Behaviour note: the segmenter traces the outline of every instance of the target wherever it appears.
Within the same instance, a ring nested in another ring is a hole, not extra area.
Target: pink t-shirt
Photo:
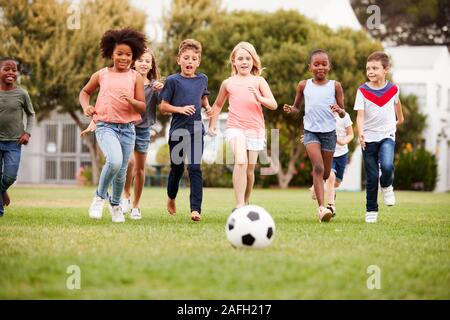
[[[241,77],[233,76],[228,79],[226,85],[226,89],[229,95],[229,103],[227,124],[226,128],[236,128],[246,130],[250,130],[258,133],[258,135],[264,135],[265,127],[264,118],[261,105],[254,96],[252,92],[249,91],[248,87],[253,87],[259,90],[259,77],[251,75],[253,76]]]
[[[121,94],[125,92],[129,93],[133,98],[134,96],[137,72],[131,68],[128,72],[116,72],[110,71],[107,67],[100,70],[99,79],[100,88],[95,107],[96,113],[93,118],[95,122],[100,121],[114,123],[128,123],[132,122],[136,123],[141,121],[141,115],[124,99],[120,98]]]

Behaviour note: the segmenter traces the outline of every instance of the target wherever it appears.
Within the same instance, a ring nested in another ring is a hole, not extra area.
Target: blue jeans
[[[97,127],[95,133],[99,146],[106,158],[106,162],[102,169],[96,194],[103,199],[109,198],[110,204],[114,206],[119,205],[126,178],[126,173],[129,159],[134,148],[135,138],[135,129],[133,123],[124,124],[97,122]],[[108,188],[112,183],[112,197],[108,197]]]
[[[190,211],[196,211],[201,212],[203,189],[203,182],[201,168],[201,162],[203,150],[203,135],[199,133],[185,136],[177,136],[173,135],[169,137],[169,143],[171,167],[168,179],[167,192],[169,199],[175,199],[179,188],[179,183],[185,168],[185,156],[187,156],[188,164],[188,169],[190,185]]]
[[[394,149],[395,143],[390,137],[377,142],[372,142],[366,143],[366,148],[362,151],[363,155],[366,179],[366,211],[378,211],[377,194],[378,196],[378,183],[380,182],[381,187],[385,188],[393,184],[394,168]],[[380,178],[379,171],[381,168],[381,176]]]
[[[8,189],[16,180],[21,156],[21,145],[18,145],[16,141],[0,141],[0,216],[2,216],[4,212],[3,201],[3,195]]]

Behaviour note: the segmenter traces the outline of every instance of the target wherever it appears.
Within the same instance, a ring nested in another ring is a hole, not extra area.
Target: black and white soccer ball
[[[226,224],[226,235],[231,244],[235,247],[258,248],[262,248],[266,247],[272,243],[275,235],[275,222],[269,213],[262,207],[254,205],[248,205],[235,210],[229,217]]]

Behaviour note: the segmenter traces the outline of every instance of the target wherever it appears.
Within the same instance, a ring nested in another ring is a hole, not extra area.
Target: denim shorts
[[[348,153],[344,153],[346,154],[336,157],[334,157],[332,162],[332,166],[331,170],[335,173],[336,177],[336,180],[340,182],[343,180],[343,177],[348,158]]]
[[[321,145],[321,149],[322,151],[333,152],[334,154],[337,138],[336,131],[326,132],[327,133],[317,132],[311,132],[307,130],[304,130],[304,143],[305,147],[308,144],[313,143],[317,143]]]
[[[135,151],[137,151],[141,153],[145,153],[149,151],[148,150],[150,142],[150,128],[143,128],[135,127],[136,134],[135,147],[134,146]]]

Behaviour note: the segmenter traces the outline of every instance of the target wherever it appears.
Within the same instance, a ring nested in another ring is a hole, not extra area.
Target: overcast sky
[[[320,23],[327,24],[333,28],[345,26],[359,30],[360,26],[355,16],[348,0],[222,0],[223,7],[229,10],[239,10],[274,11],[278,9],[296,9],[304,14]],[[148,18],[146,26],[146,32],[151,40],[162,40],[162,35],[161,20],[163,12],[169,10],[172,0],[130,0],[135,6],[144,10]]]

